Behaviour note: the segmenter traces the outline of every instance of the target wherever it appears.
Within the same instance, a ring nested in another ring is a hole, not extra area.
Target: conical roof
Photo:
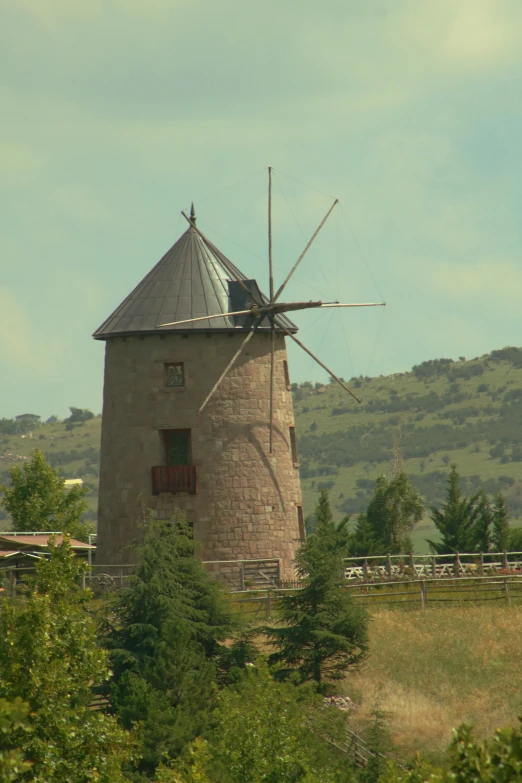
[[[188,229],[138,285],[93,334],[94,339],[108,339],[112,337],[133,335],[219,331],[226,332],[250,329],[253,322],[250,316],[214,318],[209,320],[157,329],[162,324],[230,312],[247,308],[257,299],[267,303],[267,298],[260,292],[255,280],[249,280],[211,243],[191,224]],[[279,315],[275,318],[276,328],[284,325],[290,332],[296,332],[297,328],[287,317]],[[264,319],[259,329],[264,331],[270,328],[269,319]],[[237,282],[238,278],[243,281],[250,294]]]

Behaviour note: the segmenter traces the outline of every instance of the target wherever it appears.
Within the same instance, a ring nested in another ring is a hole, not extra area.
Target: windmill
[[[131,564],[133,557],[132,543],[140,536],[142,508],[149,509],[160,518],[170,519],[180,511],[186,515],[201,546],[201,558],[224,569],[240,562],[267,575],[267,562],[283,578],[292,579],[295,550],[305,534],[294,416],[285,341],[289,336],[349,394],[358,399],[341,378],[295,336],[298,328],[287,315],[306,309],[380,306],[381,302],[356,304],[316,301],[283,301],[285,289],[338,202],[334,201],[280,286],[274,284],[272,249],[272,169],[268,171],[268,296],[262,293],[255,279],[250,279],[205,236],[197,224],[193,207],[184,217],[190,225],[92,335],[106,344],[99,490],[97,562],[104,565]],[[122,277],[126,279],[127,265],[121,265]]]
[[[268,256],[269,294],[268,298],[259,291],[247,286],[239,271],[210,241],[197,226],[193,204],[189,215],[182,211],[182,215],[197,233],[207,248],[217,256],[230,275],[253,301],[247,309],[237,310],[219,314],[175,321],[156,325],[157,329],[186,325],[217,318],[247,316],[252,317],[252,324],[248,333],[234,355],[227,364],[199,408],[197,414],[201,413],[229,373],[264,320],[268,319],[270,326],[271,348],[269,401],[269,452],[273,453],[274,385],[274,355],[276,324],[276,317],[285,313],[309,309],[336,308],[377,307],[385,306],[385,302],[347,303],[315,301],[285,302],[279,301],[281,295],[338,203],[338,198],[333,202],[279,288],[275,291],[273,271],[272,212],[272,167],[268,167]],[[359,403],[360,399],[340,378],[290,331],[285,324],[278,321],[277,326],[289,337],[332,377],[347,393]]]

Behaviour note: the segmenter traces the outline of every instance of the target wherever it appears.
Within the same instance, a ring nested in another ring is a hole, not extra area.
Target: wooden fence
[[[501,601],[508,605],[522,598],[522,575],[508,575],[504,576],[479,576],[454,578],[440,577],[421,579],[409,579],[362,583],[347,583],[346,588],[352,595],[354,599],[362,601],[368,606],[398,604],[405,608],[417,608],[424,609],[429,606],[447,603],[466,602]],[[232,600],[244,614],[251,614],[258,618],[270,619],[280,596],[294,592],[297,588],[293,587],[266,591],[260,591],[255,594],[251,591],[237,591],[230,595]]]
[[[415,577],[440,577],[455,578],[467,576],[508,573],[522,574],[522,552],[505,552],[471,553],[461,553],[438,555],[429,554],[421,555],[390,555],[344,558],[345,578],[349,581],[387,581],[394,578],[399,579]]]

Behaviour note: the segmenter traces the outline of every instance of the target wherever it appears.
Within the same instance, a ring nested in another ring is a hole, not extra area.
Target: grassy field
[[[452,728],[462,722],[473,723],[478,737],[490,736],[496,728],[517,724],[517,716],[522,713],[522,648],[520,641],[522,626],[522,606],[469,604],[460,606],[430,608],[424,611],[373,610],[370,628],[370,656],[359,672],[349,674],[343,684],[344,692],[359,704],[351,722],[354,729],[364,730],[373,709],[382,709],[395,744],[406,755],[419,751],[433,760],[439,759],[450,741]]]

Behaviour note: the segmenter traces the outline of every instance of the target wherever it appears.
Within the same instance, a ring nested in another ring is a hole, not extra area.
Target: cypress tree
[[[440,541],[426,540],[436,554],[448,554],[468,551],[473,548],[473,535],[474,527],[479,511],[476,495],[469,499],[462,496],[460,485],[460,476],[454,463],[448,476],[447,491],[447,500],[439,509],[431,506],[432,519],[441,537]]]
[[[492,543],[493,548],[497,552],[506,551],[509,547],[510,530],[509,519],[509,513],[503,494],[499,493],[494,497],[493,514],[493,520]]]
[[[477,499],[477,512],[471,535],[472,550],[479,552],[488,552],[491,548],[494,520],[494,513],[487,495],[484,490],[480,490]]]
[[[357,557],[363,557],[371,555],[384,554],[384,548],[381,543],[377,541],[374,528],[369,521],[366,513],[362,513],[358,516],[354,532],[350,539],[350,555]]]
[[[303,586],[294,593],[284,597],[280,600],[282,625],[264,629],[277,651],[269,657],[269,663],[279,665],[278,676],[284,678],[292,675],[302,682],[312,680],[321,688],[330,681],[342,678],[347,668],[363,660],[367,650],[367,615],[363,606],[354,604],[345,586],[343,572],[343,546],[330,513],[327,495],[323,494],[316,510],[317,523],[314,531],[301,546],[296,555],[297,572]]]

